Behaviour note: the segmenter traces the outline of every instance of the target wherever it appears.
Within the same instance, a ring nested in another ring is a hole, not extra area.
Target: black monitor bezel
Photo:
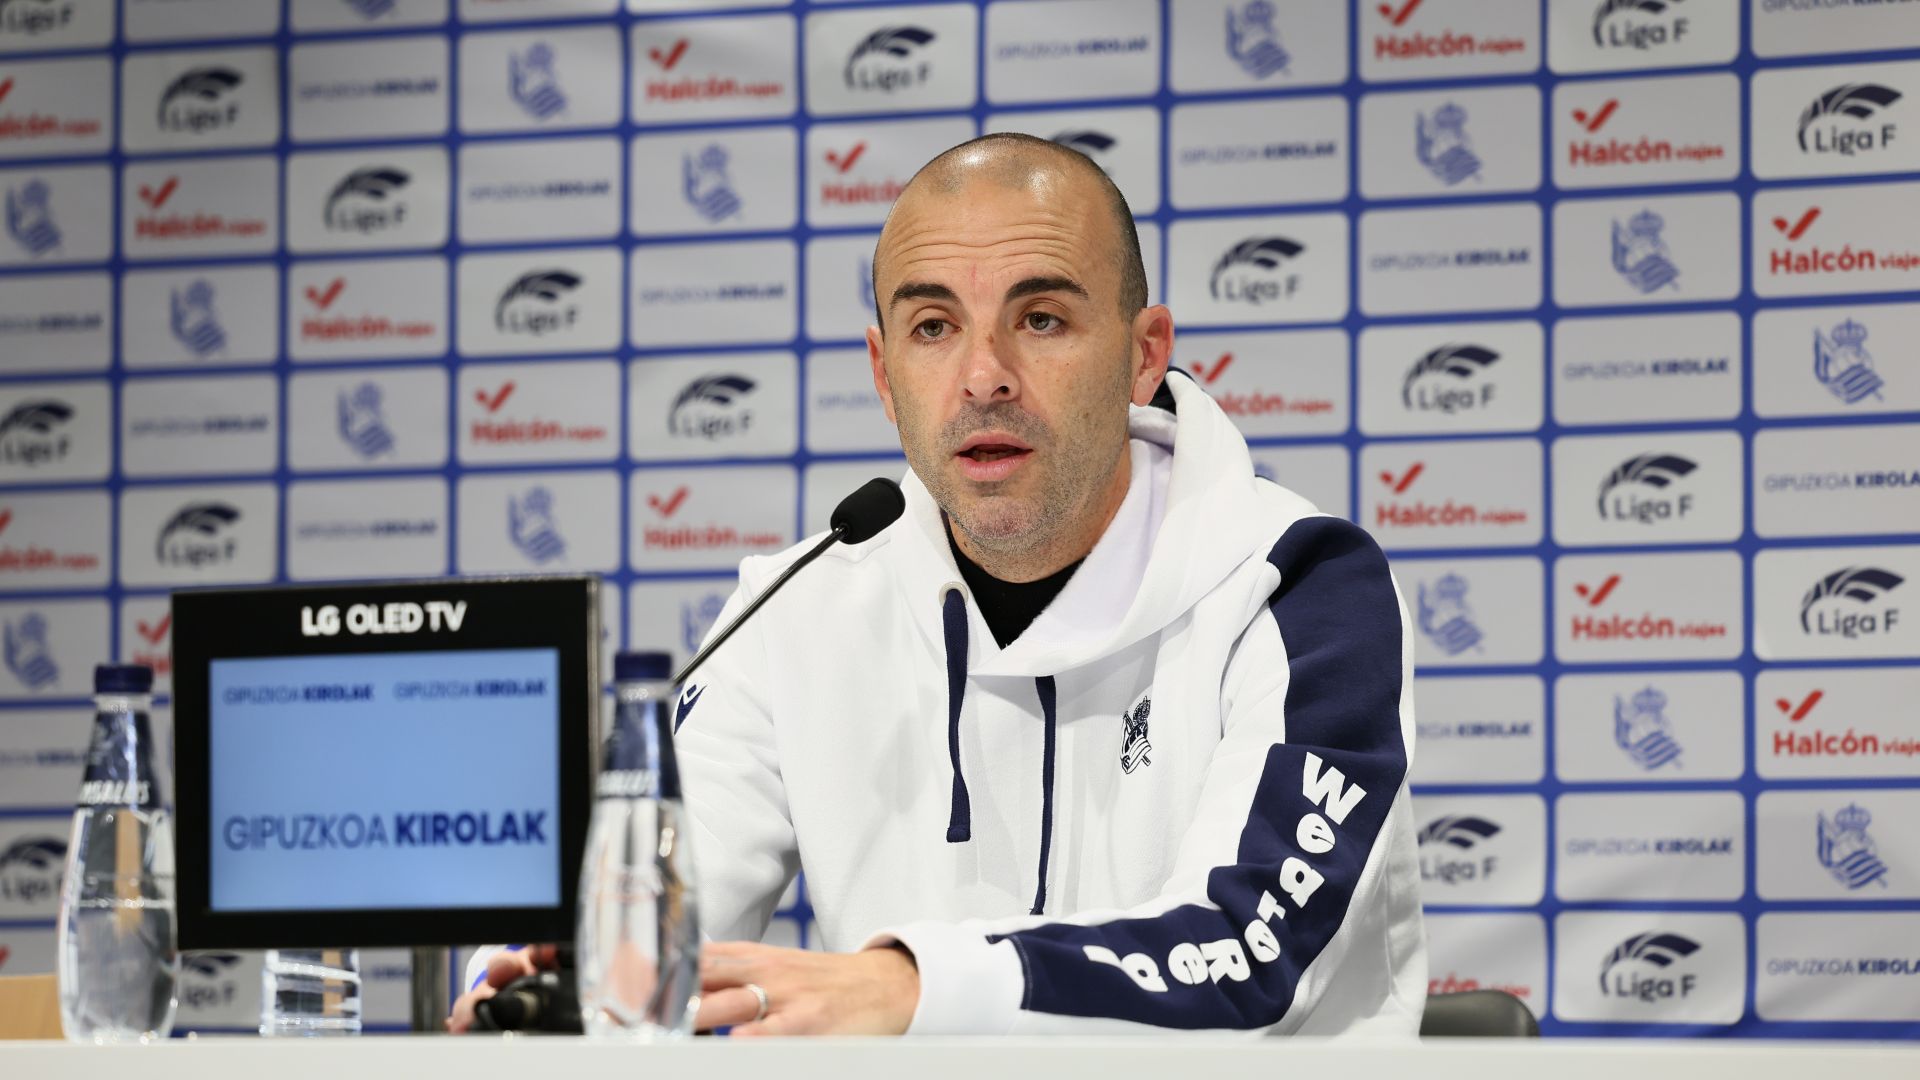
[[[600,702],[598,580],[590,577],[542,577],[363,583],[183,591],[173,594],[174,814],[179,948],[190,949],[453,946],[486,941],[568,941],[573,937],[578,883],[591,805],[592,761]],[[536,647],[556,649],[559,662],[559,899],[550,907],[419,908],[243,912],[215,911],[211,904],[210,739],[209,674],[214,659]],[[303,636],[301,608],[362,603],[423,602],[467,600],[466,617],[458,634],[422,632],[415,634]]]

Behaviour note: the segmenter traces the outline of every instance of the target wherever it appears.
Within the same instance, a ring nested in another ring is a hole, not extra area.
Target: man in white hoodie
[[[1413,744],[1411,637],[1385,558],[1363,530],[1254,475],[1246,444],[1216,404],[1169,364],[1174,329],[1168,308],[1149,304],[1137,238],[1124,199],[1104,173],[1079,153],[1027,136],[993,135],[953,148],[922,169],[893,207],[874,256],[877,325],[867,333],[876,386],[910,463],[904,518],[863,544],[833,548],[718,652],[678,702],[678,751],[691,820],[706,949],[699,1026],[735,1025],[735,1034],[1221,1031],[1414,1034],[1424,1005],[1426,967],[1407,776]],[[758,945],[782,891],[804,864],[826,954]],[[723,624],[809,544],[745,563]],[[523,971],[525,960],[495,958],[495,984]]]

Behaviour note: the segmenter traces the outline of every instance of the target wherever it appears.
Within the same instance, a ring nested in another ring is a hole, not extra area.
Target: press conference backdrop
[[[635,0],[0,0],[0,630],[0,973],[50,970],[64,819],[79,773],[90,665],[110,655],[167,670],[170,587],[462,573],[594,571],[606,578],[607,646],[692,650],[723,603],[738,559],[795,543],[858,481],[904,468],[867,373],[871,245],[891,199],[928,156],[983,131],[1022,130],[1080,148],[1112,174],[1136,212],[1153,291],[1182,327],[1175,354],[1249,436],[1259,470],[1373,531],[1389,552],[1417,628],[1419,747],[1414,777],[1435,992],[1491,985],[1520,995],[1551,1034],[1920,1035],[1920,211],[1920,1],[1906,0],[1030,0],[929,4]],[[214,953],[186,965],[182,1026],[250,1025],[257,958]],[[370,957],[370,1015],[399,1020],[404,957]],[[805,898],[794,894],[773,937],[811,943]]]

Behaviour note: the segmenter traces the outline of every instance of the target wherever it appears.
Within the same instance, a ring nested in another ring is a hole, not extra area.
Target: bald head
[[[1148,288],[1136,227],[1124,196],[1103,169],[1079,151],[1035,136],[1017,133],[997,133],[976,138],[945,151],[923,166],[901,191],[876,245],[873,269],[876,321],[884,333],[884,312],[878,292],[881,260],[885,257],[896,218],[930,200],[958,198],[977,184],[1031,193],[1037,198],[1068,206],[1090,199],[1105,210],[1098,217],[1108,225],[1093,243],[1110,258],[1119,279],[1118,302],[1121,318],[1130,319],[1148,304]]]

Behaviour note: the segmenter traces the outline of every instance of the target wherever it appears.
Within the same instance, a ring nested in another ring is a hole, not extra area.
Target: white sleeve
[[[762,620],[748,622],[696,672],[675,703],[675,746],[689,821],[703,935],[711,939],[760,941],[783,891],[798,871],[798,852],[779,765],[771,711],[760,674],[769,670]],[[750,587],[748,566],[742,565],[742,583],[715,622],[716,633],[744,607]]]
[[[868,945],[898,942],[915,954],[922,994],[909,1033],[972,1034],[1175,1030],[1291,1033],[1317,1015],[1312,1030],[1417,1029],[1421,1002],[1396,993],[1425,962],[1415,883],[1406,781],[1411,749],[1411,655],[1406,618],[1382,553],[1362,529],[1339,519],[1313,516],[1290,527],[1269,554],[1278,583],[1243,635],[1227,673],[1222,738],[1213,754],[1196,813],[1160,896],[1130,909],[985,921],[910,924],[876,936]]]

